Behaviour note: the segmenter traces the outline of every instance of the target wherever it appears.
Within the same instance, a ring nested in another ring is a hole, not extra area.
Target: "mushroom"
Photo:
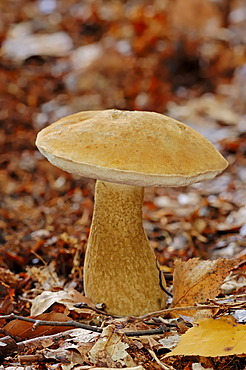
[[[45,128],[38,134],[36,144],[42,154],[54,165],[66,171],[85,177],[96,179],[94,212],[87,247],[84,266],[84,292],[95,303],[104,303],[108,313],[115,315],[133,315],[137,316],[164,308],[166,300],[165,282],[147,238],[142,223],[142,206],[145,187],[161,186],[178,187],[213,178],[227,167],[228,163],[211,143],[200,134],[186,125],[164,115],[152,112],[130,111],[122,111],[113,110],[82,112],[65,117]]]

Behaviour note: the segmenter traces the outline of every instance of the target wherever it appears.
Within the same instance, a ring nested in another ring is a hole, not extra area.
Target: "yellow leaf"
[[[233,355],[239,355],[246,354],[246,326],[242,324],[237,324],[232,316],[228,316],[217,319],[212,319],[212,318],[200,320],[197,326],[190,329],[184,334],[182,335],[179,343],[172,352],[168,353],[165,357],[173,356],[177,355],[182,356],[190,356],[217,357]]]
[[[220,291],[220,287],[232,268],[235,266],[236,262],[232,260],[222,259],[211,261],[201,261],[197,258],[193,258],[186,262],[179,260],[175,262],[175,266],[173,278],[173,298],[172,307],[192,306],[196,303],[205,301],[208,299],[212,299],[216,297]],[[182,311],[183,315],[191,316],[194,311]]]

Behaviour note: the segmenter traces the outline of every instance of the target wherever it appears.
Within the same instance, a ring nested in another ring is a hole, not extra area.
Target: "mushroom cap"
[[[65,117],[45,128],[38,134],[36,144],[42,154],[53,164],[68,172],[86,177],[112,182],[141,186],[167,186],[178,187],[204,180],[211,179],[221,172],[227,167],[228,163],[211,143],[199,133],[179,121],[158,113],[143,111],[122,111],[113,109],[101,111],[85,111]]]

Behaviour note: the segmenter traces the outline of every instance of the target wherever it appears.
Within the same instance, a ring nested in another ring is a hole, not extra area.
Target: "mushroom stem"
[[[137,316],[162,309],[165,305],[166,295],[160,285],[161,274],[158,268],[156,259],[150,246],[142,224],[142,208],[144,189],[140,187],[97,181],[95,192],[95,203],[90,235],[87,246],[84,269],[84,286],[86,295],[91,298],[94,303],[105,303],[107,313],[115,315],[132,315]]]

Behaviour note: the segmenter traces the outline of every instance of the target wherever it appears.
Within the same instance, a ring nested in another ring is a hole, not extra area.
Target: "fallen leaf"
[[[8,269],[0,267],[0,281],[8,286],[12,288],[17,288],[20,280],[19,275],[15,274],[11,271]]]
[[[109,324],[103,331],[100,337],[89,353],[89,357],[91,362],[97,365],[102,365],[113,366],[117,363],[127,367],[136,365],[132,357],[128,353],[125,349],[129,348],[129,344],[127,342],[130,340],[123,335],[125,334],[121,334],[114,332],[114,326]]]
[[[175,266],[173,278],[173,298],[172,307],[192,306],[196,303],[200,302],[204,302],[208,299],[212,299],[216,297],[220,291],[220,287],[228,274],[235,264],[234,260],[220,259],[213,261],[201,261],[197,258],[193,258],[185,262],[180,260],[175,261]],[[182,311],[182,315],[192,316],[193,311]]]
[[[80,364],[87,362],[88,358],[88,353],[94,344],[99,335],[98,333],[97,333],[82,329],[74,329],[66,333],[67,335],[65,339],[55,343],[59,343],[59,347],[54,350],[54,344],[49,348],[45,348],[41,351],[39,351],[45,358],[50,359],[54,359],[60,361],[62,358],[62,362],[61,366],[63,370],[67,370],[72,369]]]
[[[228,316],[217,319],[208,318],[198,321],[198,325],[190,329],[184,334],[182,335],[179,343],[176,348],[163,357],[177,356],[192,356],[217,357],[235,355],[241,355],[246,354],[246,327],[242,324],[237,324],[234,318],[230,316]]]
[[[50,290],[53,288],[62,287],[64,284],[64,279],[59,278],[55,270],[56,266],[54,261],[53,261],[48,265],[42,266],[36,267],[38,266],[27,266],[27,271],[31,276],[33,281],[35,281],[35,287],[44,290]]]
[[[163,347],[167,349],[171,349],[175,348],[178,343],[179,343],[180,339],[180,335],[179,334],[175,334],[173,335],[167,336],[159,340],[159,342]]]
[[[39,315],[43,313],[55,303],[59,303],[64,305],[69,311],[74,310],[72,311],[83,312],[83,310],[78,308],[74,308],[74,304],[82,302],[87,304],[89,306],[94,307],[90,299],[84,296],[84,295],[73,289],[67,290],[62,290],[54,292],[52,291],[45,291],[36,297],[33,301],[31,311],[31,316],[35,316]]]
[[[72,331],[70,331],[69,335],[71,339],[66,339],[64,345],[63,343],[63,347],[66,349],[76,348],[76,349],[84,359],[87,358],[88,353],[94,344],[94,343],[99,336],[101,334],[83,329],[75,329]]]
[[[80,328],[67,330],[63,333],[59,332],[54,334],[50,334],[25,340],[18,344],[18,351],[21,352],[29,350],[30,352],[34,350],[39,350],[39,354],[41,354],[45,357],[47,352],[44,350],[50,351],[54,349],[55,347],[59,346],[60,350],[72,350],[72,352],[75,348],[78,353],[85,359],[89,351],[93,346],[95,342],[99,336],[99,334],[91,331]]]
[[[5,325],[4,330],[13,336],[17,336],[18,337],[27,339],[37,337],[43,335],[49,335],[68,330],[73,328],[66,326],[48,326],[50,325],[39,326],[34,329],[34,323],[16,319],[11,321]],[[65,322],[71,320],[68,316],[64,315],[65,314],[51,312],[33,317],[32,318],[36,320]]]
[[[84,362],[85,358],[82,357],[76,350],[76,346],[74,346],[74,350],[67,350],[64,348],[50,349],[46,349],[41,352],[45,359],[60,361],[62,360],[61,368],[64,370],[69,370],[75,368],[73,367]]]

